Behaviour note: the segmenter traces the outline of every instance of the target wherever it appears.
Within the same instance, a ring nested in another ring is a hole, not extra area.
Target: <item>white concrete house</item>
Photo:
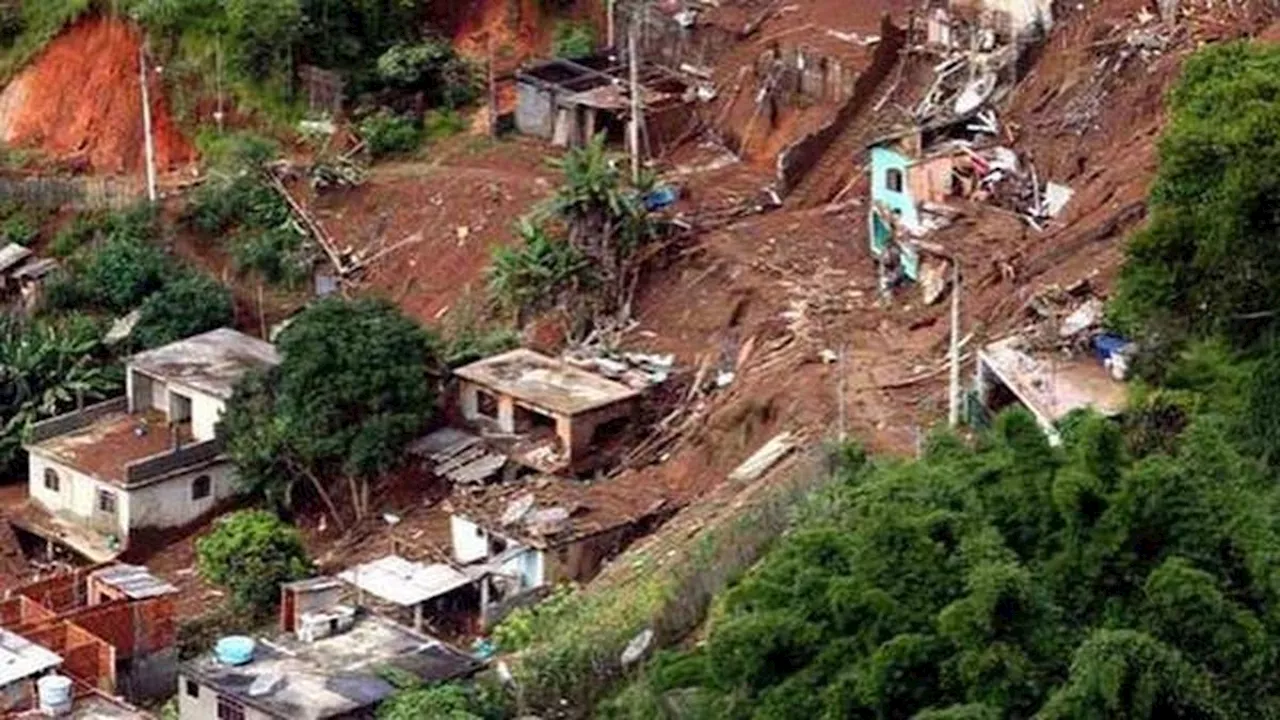
[[[14,519],[18,525],[100,561],[116,555],[143,531],[178,528],[199,519],[235,493],[233,472],[215,428],[238,381],[248,373],[277,365],[280,358],[272,345],[225,327],[136,355],[126,361],[126,395],[35,425],[28,445],[31,510]]]

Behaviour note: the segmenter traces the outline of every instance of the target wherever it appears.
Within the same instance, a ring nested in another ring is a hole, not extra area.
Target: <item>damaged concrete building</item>
[[[462,417],[479,431],[508,437],[508,456],[519,464],[540,472],[553,474],[586,472],[600,466],[609,457],[604,448],[628,423],[641,394],[640,390],[581,369],[565,361],[549,357],[527,349],[518,349],[458,368],[453,374],[459,379],[459,400]]]
[[[379,704],[397,690],[385,677],[388,669],[403,673],[427,685],[468,677],[484,667],[481,661],[445,643],[345,601],[345,586],[334,578],[320,577],[281,586],[281,633],[269,639],[226,638],[211,652],[181,665],[178,693],[179,720],[318,720],[373,717]]]
[[[1035,352],[1024,337],[1013,336],[986,346],[978,353],[975,382],[975,398],[985,413],[995,413],[1013,404],[1018,404],[1030,411],[1053,444],[1062,442],[1057,424],[1074,411],[1091,410],[1106,416],[1114,416],[1123,412],[1127,403],[1127,387],[1109,371],[1103,361],[1092,357],[1068,357],[1060,354]]]
[[[557,58],[532,65],[516,72],[517,104],[515,121],[518,132],[542,138],[559,147],[579,147],[598,134],[603,134],[609,144],[626,146],[632,106],[628,64],[613,55],[601,54],[576,60]],[[679,75],[655,66],[644,66],[639,73],[641,120],[641,149],[644,156],[658,156],[675,142],[688,127],[692,115],[690,86]]]
[[[226,460],[216,426],[238,380],[248,373],[263,370],[280,362],[274,346],[230,329],[219,329],[133,356],[126,361],[126,395],[36,424],[28,437],[30,506],[13,518],[14,525],[99,562],[116,557],[141,533],[182,527],[210,513],[236,493],[232,465]]]
[[[607,561],[668,516],[671,511],[660,492],[616,480],[590,484],[541,475],[519,484],[488,488],[483,491],[453,497],[449,500],[453,561],[464,567],[485,567],[490,586],[484,596],[496,607],[484,609],[489,617],[501,616],[503,605],[520,602],[521,597],[563,582],[584,582],[592,578]]]

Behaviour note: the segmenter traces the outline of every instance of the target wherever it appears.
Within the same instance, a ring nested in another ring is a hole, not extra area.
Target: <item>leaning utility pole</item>
[[[157,201],[157,195],[154,140],[152,134],[152,126],[151,109],[149,99],[148,76],[146,56],[146,41],[144,40],[139,49],[141,90],[147,181],[148,199],[153,203]]]
[[[949,424],[953,429],[958,426],[960,419],[961,392],[960,385],[960,283],[959,264],[957,258],[951,258],[953,272],[952,278],[951,326],[950,347],[950,380],[949,395],[950,401]]]
[[[629,65],[631,104],[631,120],[629,128],[632,172],[632,183],[639,183],[641,174],[640,143],[640,125],[642,118],[642,104],[639,83],[639,64],[637,40],[639,21],[639,15],[633,6],[631,16],[628,42],[629,50]]]

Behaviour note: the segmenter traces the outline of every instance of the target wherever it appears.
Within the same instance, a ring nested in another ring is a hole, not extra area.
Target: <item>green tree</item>
[[[1098,417],[1082,417],[1065,433],[1064,447],[1051,449],[1028,415],[1018,412],[999,417],[993,429],[971,446],[949,437],[933,438],[920,461],[879,463],[817,497],[802,521],[764,560],[721,598],[704,644],[692,652],[659,654],[636,683],[600,711],[607,717],[639,717],[631,709],[661,707],[677,698],[698,717],[741,718],[1204,718],[1273,717],[1280,709],[1276,641],[1280,634],[1280,578],[1271,570],[1280,552],[1280,529],[1271,518],[1280,493],[1256,462],[1241,453],[1229,425],[1219,413],[1196,413],[1166,452],[1130,456],[1116,426]]]
[[[311,574],[311,567],[300,535],[296,529],[284,523],[274,513],[258,510],[237,511],[221,519],[213,531],[196,541],[197,569],[205,580],[228,589],[231,599],[240,610],[265,615],[278,605],[280,595],[279,584],[305,578]]]
[[[146,299],[141,306],[139,320],[132,333],[134,343],[143,348],[153,348],[231,324],[235,318],[231,292],[212,278],[195,272],[188,272],[170,282]]]
[[[1159,172],[1150,197],[1150,222],[1132,238],[1111,311],[1117,324],[1131,333],[1145,335],[1158,331],[1226,332],[1241,340],[1255,336],[1274,322],[1270,314],[1280,308],[1280,259],[1271,251],[1280,236],[1280,219],[1274,211],[1280,200],[1280,68],[1280,48],[1242,42],[1209,46],[1186,61],[1181,79],[1168,98],[1169,124],[1161,140]]]
[[[333,479],[344,480],[351,506],[358,519],[369,511],[369,481],[401,463],[404,447],[422,431],[434,410],[436,361],[434,338],[388,303],[374,300],[348,301],[334,298],[317,302],[297,317],[280,336],[277,344],[284,358],[267,382],[260,382],[233,396],[225,425],[230,452],[244,482],[275,498],[287,498],[299,477],[308,480],[334,509],[327,487]],[[281,460],[291,472],[278,475]]]
[[[12,472],[22,457],[21,447],[27,433],[34,423],[74,409],[78,403],[90,403],[106,398],[121,387],[121,374],[109,365],[110,358],[101,344],[102,328],[91,319],[81,315],[27,322],[13,316],[0,315],[0,473]]]
[[[497,248],[489,272],[490,293],[497,303],[515,311],[518,319],[557,304],[574,306],[569,310],[580,324],[588,324],[600,316],[623,311],[639,270],[638,252],[661,237],[661,228],[651,219],[640,198],[652,179],[645,177],[637,188],[631,185],[620,166],[619,159],[606,151],[603,136],[597,136],[582,148],[573,149],[552,163],[563,173],[564,180],[551,200],[539,211],[521,221],[517,227],[519,240],[514,248]]]

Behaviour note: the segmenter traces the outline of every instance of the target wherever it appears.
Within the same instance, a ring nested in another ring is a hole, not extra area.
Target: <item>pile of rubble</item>
[[[920,283],[928,304],[944,297],[954,253],[929,237],[966,214],[991,207],[1017,216],[1037,232],[1062,212],[1074,193],[1070,187],[1041,178],[1033,161],[1011,148],[1012,134],[1001,122],[995,106],[1013,86],[1018,55],[1025,49],[1025,39],[985,13],[969,20],[938,8],[929,17],[923,43],[912,46],[912,53],[939,59],[932,67],[934,78],[922,99],[909,113],[909,127],[871,143],[871,201],[868,212],[869,245],[881,268],[881,286],[884,291],[905,280]]]

